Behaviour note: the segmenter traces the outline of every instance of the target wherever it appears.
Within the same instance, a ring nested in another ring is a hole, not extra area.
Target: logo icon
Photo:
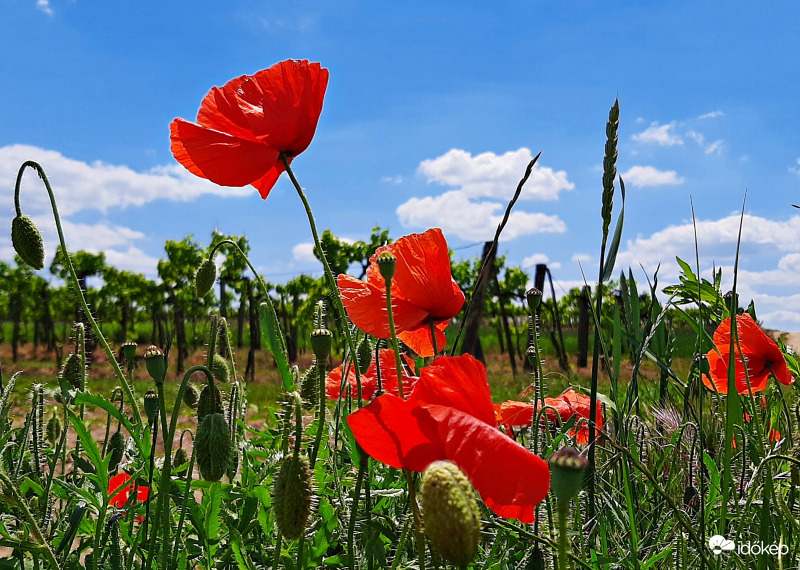
[[[722,535],[713,535],[709,540],[709,546],[712,550],[715,555],[719,555],[724,551],[731,551],[735,549],[735,545],[734,541],[725,539]]]

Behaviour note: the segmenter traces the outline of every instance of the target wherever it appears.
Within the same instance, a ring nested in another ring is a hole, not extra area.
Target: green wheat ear
[[[609,117],[606,126],[606,130],[607,140],[605,146],[605,153],[603,163],[603,176],[602,180],[603,186],[602,202],[603,236],[603,248],[607,237],[612,214],[614,187],[614,182],[617,172],[616,168],[618,135],[617,133],[618,129],[620,112],[618,99],[616,99],[609,112]]]

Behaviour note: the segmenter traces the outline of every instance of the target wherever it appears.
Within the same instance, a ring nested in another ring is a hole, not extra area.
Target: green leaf
[[[70,422],[75,430],[82,445],[89,459],[96,468],[98,477],[98,483],[101,488],[101,492],[107,493],[108,487],[108,481],[107,462],[103,460],[101,452],[96,442],[91,434],[86,427],[83,420],[70,409],[68,411]]]
[[[220,520],[220,512],[222,500],[221,483],[215,482],[208,490],[203,500],[205,511],[205,526],[207,533],[208,540],[213,542],[218,536],[221,525]]]
[[[295,385],[293,377],[290,370],[283,333],[272,303],[269,299],[265,302],[262,302],[259,308],[261,317],[262,327],[262,336],[266,344],[276,361],[282,380],[285,391],[291,391],[295,389]]]
[[[114,403],[102,396],[85,392],[80,392],[76,395],[75,404],[89,404],[103,409],[115,419],[133,436],[132,438],[142,456],[148,456],[141,443],[141,439],[150,439],[139,437],[139,430],[132,425],[129,420],[119,409]]]

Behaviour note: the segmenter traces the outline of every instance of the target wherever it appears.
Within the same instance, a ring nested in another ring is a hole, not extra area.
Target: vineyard
[[[0,356],[0,528],[1,568],[246,568],[519,568],[564,570],[582,568],[800,568],[800,408],[797,396],[798,361],[793,349],[760,328],[755,304],[736,295],[737,273],[702,275],[697,260],[680,260],[680,282],[663,284],[657,273],[637,280],[632,269],[615,267],[624,224],[625,185],[616,172],[620,104],[616,100],[608,113],[598,209],[600,264],[585,288],[557,292],[547,267],[509,267],[497,247],[509,215],[539,157],[529,163],[494,237],[478,258],[456,261],[440,228],[396,237],[378,226],[365,241],[348,243],[318,225],[291,162],[313,142],[329,74],[317,63],[289,60],[211,90],[203,99],[196,123],[176,118],[170,126],[171,153],[190,173],[223,186],[253,186],[265,200],[279,177],[288,176],[305,210],[323,276],[302,275],[282,284],[268,283],[253,269],[247,237],[212,233],[206,246],[192,236],[165,244],[156,280],[107,265],[103,254],[68,250],[46,166],[29,160],[18,169],[11,234],[17,263],[0,265]],[[49,193],[60,244],[46,244],[23,206],[32,192]],[[44,278],[45,251],[56,251]]]

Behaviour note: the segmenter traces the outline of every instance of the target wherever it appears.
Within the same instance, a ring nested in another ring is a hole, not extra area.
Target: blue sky
[[[800,202],[800,113],[797,96],[800,79],[800,6],[787,0],[754,6],[741,2],[635,2],[561,1],[367,3],[363,2],[87,2],[83,0],[8,0],[0,20],[0,110],[0,174],[6,207],[0,210],[0,223],[11,224],[13,182],[19,165],[26,159],[40,160],[56,188],[71,249],[104,250],[110,263],[153,276],[165,240],[192,234],[205,246],[213,229],[249,237],[254,264],[274,283],[302,272],[320,274],[319,264],[310,257],[310,232],[297,196],[284,176],[265,202],[253,188],[222,188],[190,176],[170,155],[168,125],[175,116],[194,121],[202,97],[211,87],[289,58],[317,60],[330,70],[330,81],[316,138],[293,166],[311,201],[319,226],[348,239],[364,239],[374,225],[390,228],[393,237],[439,225],[459,257],[480,255],[480,242],[489,239],[530,157],[542,150],[539,166],[517,205],[500,248],[511,264],[530,268],[546,260],[561,291],[582,283],[580,263],[590,278],[596,276],[600,233],[601,167],[608,109],[618,95],[621,108],[618,168],[628,187],[625,233],[617,270],[630,266],[641,280],[661,263],[660,282],[677,281],[676,256],[694,260],[690,198],[695,202],[702,271],[721,265],[729,288],[740,206],[748,190],[739,289],[745,300],[752,298],[766,327],[800,331],[800,213],[788,204]],[[22,208],[40,224],[50,252],[55,250],[53,224],[43,192],[31,175],[23,186]],[[0,237],[0,259],[13,259],[9,237]]]

